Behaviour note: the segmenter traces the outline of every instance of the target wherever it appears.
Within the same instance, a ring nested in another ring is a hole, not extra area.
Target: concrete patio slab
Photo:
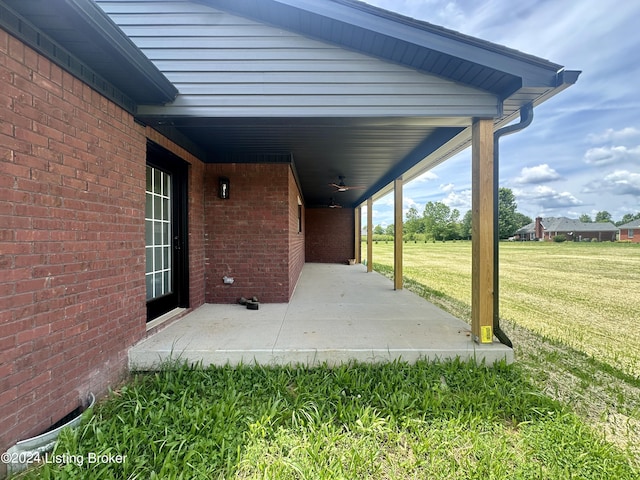
[[[154,370],[170,359],[205,365],[244,364],[284,365],[289,364],[319,365],[323,363],[334,365],[350,361],[373,362],[400,360],[412,362],[422,358],[433,359],[472,358],[489,363],[504,359],[510,362],[514,359],[512,350],[496,341],[492,344],[480,345],[472,341],[469,325],[447,313],[407,290],[394,291],[391,281],[376,272],[367,273],[363,265],[305,264],[290,304],[260,304],[259,310],[250,310],[240,305],[206,304],[132,347],[129,352],[130,370]]]

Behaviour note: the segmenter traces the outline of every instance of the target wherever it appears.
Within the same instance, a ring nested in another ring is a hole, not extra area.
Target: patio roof
[[[136,116],[208,162],[292,162],[307,206],[325,206],[334,192],[328,185],[344,175],[348,184],[364,188],[341,193],[338,202],[351,208],[390,191],[392,181],[402,175],[407,182],[470,145],[473,118],[492,118],[497,128],[516,119],[523,104],[539,104],[575,82],[580,72],[566,71],[558,64],[352,0],[202,0],[175,2],[97,0],[106,14],[91,0],[4,0],[44,33],[134,101]],[[313,57],[309,63],[317,70],[304,71],[299,59],[272,58],[287,79],[283,93],[273,90],[284,84],[250,57],[223,57],[227,55],[290,53],[280,43],[270,49],[259,41],[279,36],[300,52],[321,51],[315,46],[328,45],[324,63]],[[245,37],[242,44],[219,19],[244,18],[240,31],[260,28],[263,36]],[[211,76],[227,72],[227,84]],[[337,58],[342,64],[332,63],[334,70],[319,71]],[[363,75],[376,80],[367,86],[362,81]],[[370,59],[364,69],[358,59]],[[341,66],[356,66],[349,73]],[[242,104],[249,98],[260,103]]]

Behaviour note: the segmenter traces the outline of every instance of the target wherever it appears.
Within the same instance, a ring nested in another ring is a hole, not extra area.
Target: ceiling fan
[[[333,197],[331,197],[329,202],[327,206],[329,207],[327,208],[342,208],[342,205],[338,204],[334,201]]]
[[[336,187],[336,192],[345,192],[350,190],[359,189],[363,189],[366,187],[364,186],[347,186],[344,181],[345,177],[341,175],[337,178],[339,178],[339,183],[330,183],[329,185],[334,187],[335,189]]]

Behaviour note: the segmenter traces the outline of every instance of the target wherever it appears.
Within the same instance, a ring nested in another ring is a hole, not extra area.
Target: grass
[[[502,299],[503,327],[514,342],[517,364],[486,367],[472,362],[353,364],[333,368],[273,367],[224,367],[196,368],[169,364],[162,372],[138,375],[97,405],[77,431],[64,431],[54,453],[59,458],[88,459],[90,455],[126,455],[126,461],[95,463],[62,461],[40,465],[19,478],[72,479],[351,479],[531,479],[640,479],[640,379],[637,375],[639,351],[633,313],[638,297],[640,247],[626,245],[590,244],[505,244],[502,248]],[[460,318],[470,319],[470,244],[458,243],[405,245],[405,285]],[[390,272],[391,245],[375,246],[376,269]],[[589,327],[589,318],[608,334],[597,337]],[[617,338],[609,344],[601,338]]]
[[[401,362],[374,365],[352,364],[334,368],[252,367],[168,368],[159,373],[139,375],[100,404],[77,431],[65,431],[54,453],[60,457],[88,458],[90,453],[127,455],[124,462],[89,464],[85,462],[49,463],[27,473],[22,478],[68,479],[223,479],[407,479],[420,478],[475,479],[560,479],[564,478],[633,479],[640,473],[619,448],[605,441],[603,435],[589,428],[563,404],[543,395],[527,379],[520,368],[497,363],[493,368],[457,361],[444,363],[417,362],[414,366]]]
[[[640,245],[611,243],[577,243],[524,242],[520,243],[500,243],[500,316],[545,337],[559,341],[633,376],[640,376],[640,312]],[[471,305],[471,242],[466,242],[404,243],[404,275],[411,281],[421,284],[431,292],[467,306]],[[393,264],[393,244],[380,243],[373,246],[373,260],[380,270],[388,270]]]
[[[501,245],[501,309],[502,327],[513,341],[518,367],[522,369],[533,384],[545,394],[566,404],[593,428],[604,433],[607,439],[622,448],[635,465],[640,465],[640,391],[639,362],[640,346],[636,324],[638,320],[637,307],[640,301],[640,247],[636,245],[603,243],[597,244],[505,243]],[[461,319],[470,321],[471,253],[468,241],[430,244],[405,244],[405,286]],[[380,244],[374,246],[375,268],[390,277],[392,273],[392,245]],[[592,331],[589,319],[599,327],[600,336],[586,335],[582,328]],[[523,309],[517,301],[527,302]],[[605,342],[602,338],[614,340]]]

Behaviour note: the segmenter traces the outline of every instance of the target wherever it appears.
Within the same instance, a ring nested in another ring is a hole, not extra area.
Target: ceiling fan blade
[[[342,184],[330,183],[329,185],[335,188],[337,192],[345,192],[350,190],[363,189],[367,187],[363,186],[349,186]]]

